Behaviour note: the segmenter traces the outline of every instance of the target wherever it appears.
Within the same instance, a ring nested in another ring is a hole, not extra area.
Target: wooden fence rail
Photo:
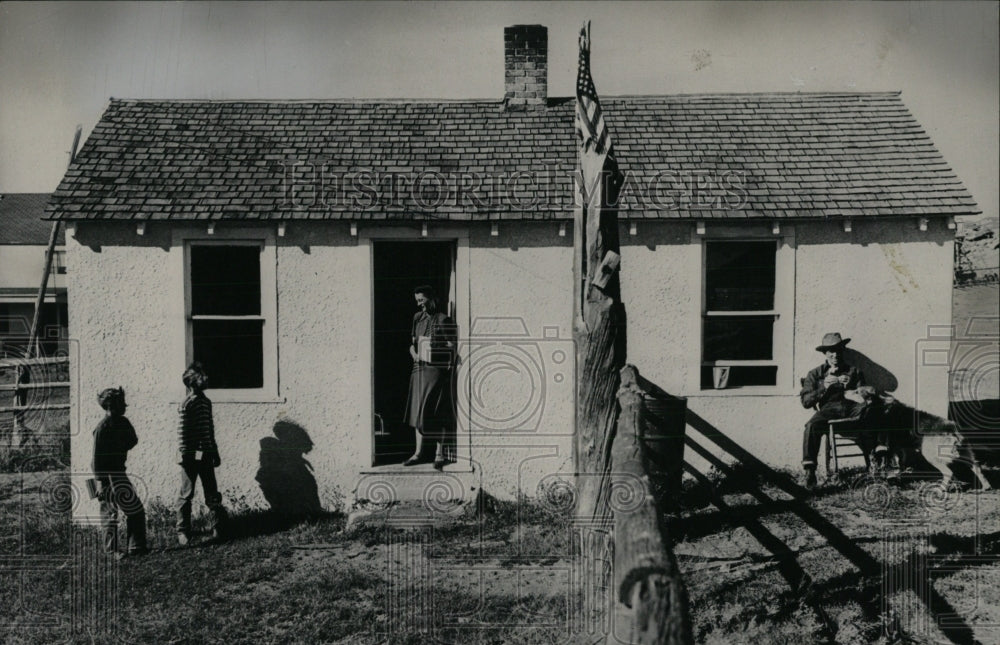
[[[61,410],[67,410],[71,407],[69,403],[53,404],[43,403],[45,404],[29,405],[20,405],[0,407],[0,413],[15,412],[44,411]]]
[[[0,368],[21,367],[35,365],[46,365],[64,363],[69,363],[69,356],[56,356],[54,357],[36,357],[32,358],[22,357],[9,357],[0,359]]]
[[[651,477],[672,479],[654,464],[646,438],[660,433],[649,427],[651,418],[643,409],[650,392],[642,387],[642,380],[634,366],[626,365],[621,371],[621,386],[618,393],[620,412],[616,436],[612,448],[612,472],[609,498],[614,520],[614,562],[616,601],[612,632],[607,635],[607,644],[618,643],[676,645],[693,643],[686,590],[674,555],[664,519],[664,497],[661,485],[654,485]]]
[[[0,449],[22,448],[48,434],[50,424],[62,419],[70,409],[69,402],[54,402],[64,398],[72,384],[65,372],[70,360],[68,356],[45,357],[7,356],[0,359],[0,370],[14,370],[14,382],[0,384],[0,392],[9,396],[8,405],[0,405]]]
[[[0,391],[14,391],[36,389],[56,388],[65,387],[70,387],[70,382],[66,381],[59,382],[37,383],[6,384],[0,386]]]

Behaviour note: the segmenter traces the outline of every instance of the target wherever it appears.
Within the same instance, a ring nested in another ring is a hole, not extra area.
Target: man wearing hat
[[[803,407],[809,409],[816,408],[816,412],[805,425],[803,440],[803,465],[806,475],[806,488],[812,490],[816,485],[816,465],[821,441],[827,430],[830,420],[856,417],[861,413],[863,405],[845,397],[845,393],[865,384],[863,375],[857,368],[847,364],[844,359],[844,348],[852,339],[843,339],[839,333],[826,333],[816,350],[824,354],[826,360],[823,364],[811,370],[803,380],[800,398]]]

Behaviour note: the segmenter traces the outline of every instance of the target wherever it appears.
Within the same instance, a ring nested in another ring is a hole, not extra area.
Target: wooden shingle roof
[[[508,110],[498,101],[316,101],[310,102],[113,100],[51,199],[48,217],[74,219],[565,219],[572,217],[573,177],[576,160],[573,99],[553,99],[539,109]],[[617,156],[626,178],[621,214],[623,218],[796,218],[973,215],[980,210],[896,93],[781,93],[601,98]]]

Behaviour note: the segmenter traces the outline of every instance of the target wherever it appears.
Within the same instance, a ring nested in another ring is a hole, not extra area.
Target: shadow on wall
[[[845,359],[848,364],[859,369],[864,376],[866,383],[881,392],[895,392],[899,385],[898,381],[894,374],[865,355],[853,349],[847,348],[844,353]]]
[[[274,512],[287,516],[315,516],[323,512],[318,495],[318,489],[311,464],[304,458],[304,454],[310,452],[314,445],[305,429],[293,422],[284,420],[276,422],[273,428],[274,436],[260,439],[259,469],[255,477],[266,500]]]

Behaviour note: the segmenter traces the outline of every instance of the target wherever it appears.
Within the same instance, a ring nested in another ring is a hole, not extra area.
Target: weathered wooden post
[[[643,404],[648,394],[640,384],[641,380],[635,366],[628,365],[621,370],[621,388],[617,394],[621,410],[612,450],[613,469],[610,486],[611,504],[614,511],[615,556],[614,561],[615,613],[607,643],[662,644],[693,643],[685,588],[674,555],[664,519],[664,499],[657,495],[651,474],[671,481],[673,473],[663,472],[651,462],[650,447],[645,443],[651,434]]]
[[[578,517],[605,522],[613,517],[615,608],[607,643],[691,644],[692,640],[686,594],[663,518],[663,488],[675,480],[670,459],[664,459],[663,446],[646,446],[648,416],[644,408],[646,395],[635,367],[626,366],[626,318],[621,296],[617,207],[623,183],[591,75],[589,62],[590,46],[589,24],[581,30],[576,115],[580,162],[574,218],[574,335],[577,353],[577,386],[575,452]],[[658,479],[655,488],[650,475]]]
[[[580,167],[576,177],[576,207],[574,215],[574,335],[576,346],[576,409],[575,454],[578,515],[585,517],[605,517],[609,514],[608,495],[611,449],[617,417],[616,395],[619,385],[619,371],[626,362],[626,321],[619,280],[620,253],[617,214],[617,206],[622,180],[590,72],[589,61],[590,44],[589,25],[581,29],[576,114]]]

